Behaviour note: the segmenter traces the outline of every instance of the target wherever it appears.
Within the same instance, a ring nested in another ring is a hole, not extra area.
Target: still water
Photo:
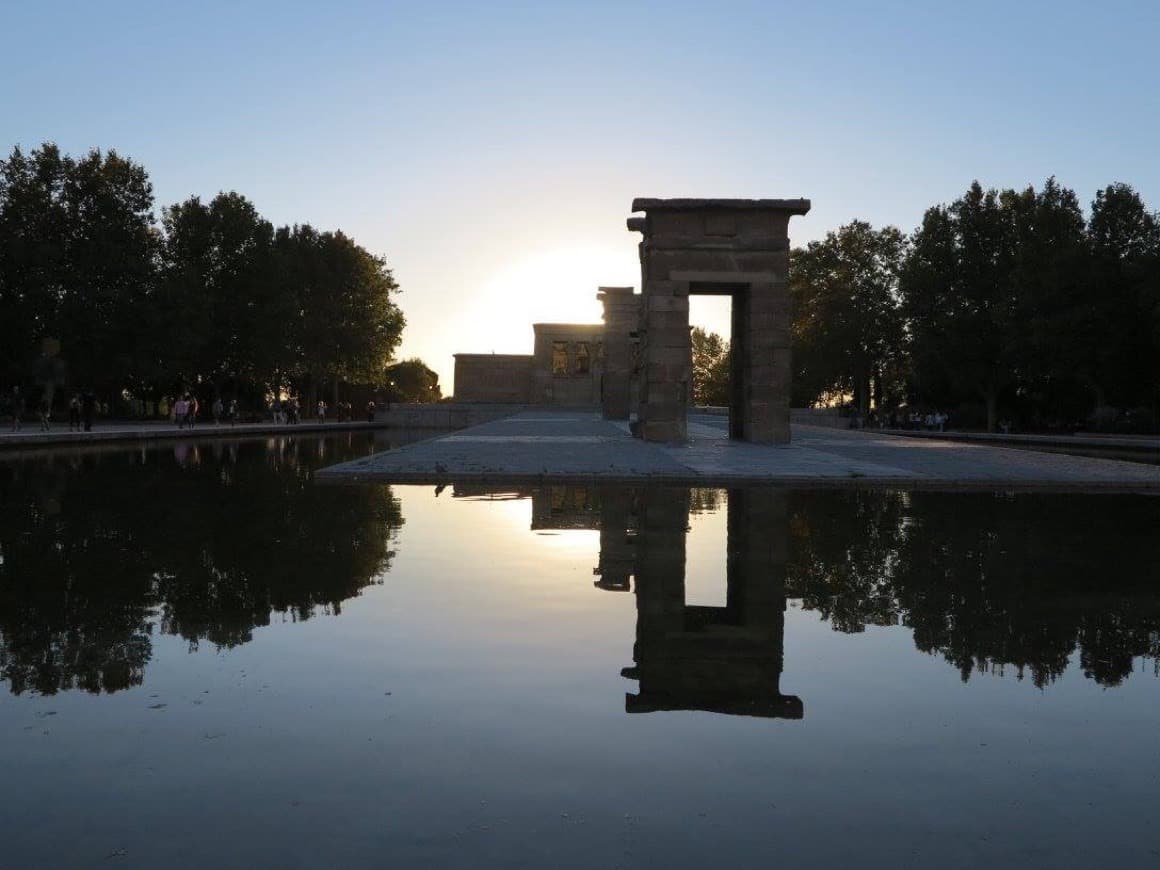
[[[1140,496],[559,487],[496,491],[480,486],[410,487],[314,485],[312,469],[381,448],[364,433],[333,438],[296,437],[0,458],[0,867],[756,867],[1160,867],[1160,828],[1153,819],[1160,788],[1160,499]]]

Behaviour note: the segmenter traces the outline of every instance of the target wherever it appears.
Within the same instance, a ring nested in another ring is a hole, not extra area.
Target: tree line
[[[223,192],[207,202],[196,196],[164,208],[156,220],[152,186],[145,168],[113,151],[92,150],[79,159],[66,155],[51,143],[25,154],[18,146],[0,164],[0,381],[34,396],[63,389],[91,391],[110,406],[127,409],[184,392],[231,397],[256,407],[278,390],[337,398],[339,385],[385,385],[385,368],[401,337],[405,320],[395,300],[399,290],[387,263],[339,231],[320,231],[308,224],[275,227],[239,192]]]
[[[1001,419],[1026,428],[1112,428],[1154,432],[1160,424],[1160,220],[1130,185],[1114,183],[1097,192],[1086,217],[1075,193],[1050,177],[1041,188],[985,190],[977,181],[955,202],[930,207],[913,234],[856,220],[790,253],[790,286],[793,302],[794,406],[847,402],[860,415],[884,415],[903,407],[949,411],[955,424],[995,429]],[[700,341],[708,355],[693,368],[716,374],[703,381],[695,398],[711,404],[727,404],[727,385],[718,374],[729,369],[713,342]]]

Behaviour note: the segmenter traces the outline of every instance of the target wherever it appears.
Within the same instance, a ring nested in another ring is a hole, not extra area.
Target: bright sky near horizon
[[[346,232],[393,267],[408,323],[399,356],[420,355],[450,387],[453,352],[530,352],[533,321],[598,321],[597,285],[639,285],[636,241],[623,224],[634,196],[810,197],[814,211],[790,223],[793,243],[803,243],[856,218],[912,230],[928,206],[953,199],[976,177],[987,187],[1024,186],[1054,175],[1088,204],[1098,188],[1117,180],[1133,184],[1152,208],[1160,208],[1159,2],[763,2],[409,3],[367,2],[9,3],[3,9],[4,50],[0,54],[0,150],[54,141],[69,153],[114,148],[149,169],[159,209],[187,197],[237,189],[275,224],[302,223]],[[696,308],[702,323],[727,334],[726,309]]]

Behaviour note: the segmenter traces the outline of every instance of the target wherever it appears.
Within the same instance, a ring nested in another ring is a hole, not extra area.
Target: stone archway
[[[730,437],[761,443],[789,442],[790,350],[790,303],[788,293],[788,223],[791,216],[807,214],[810,200],[676,199],[635,199],[631,209],[646,216],[629,218],[628,229],[641,232],[642,291],[638,330],[641,347],[639,434],[648,441],[682,441],[688,435],[686,418],[691,377],[691,346],[689,332],[689,294],[729,294],[733,302],[732,338],[733,348]]]

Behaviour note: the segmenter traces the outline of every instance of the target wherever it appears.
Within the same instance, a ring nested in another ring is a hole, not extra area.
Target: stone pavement
[[[927,488],[1160,490],[1160,466],[927,439],[913,439],[867,432],[795,425],[791,445],[765,446],[727,440],[726,419],[698,416],[688,419],[688,444],[654,444],[630,437],[626,424],[605,421],[593,412],[528,411],[503,419],[327,468],[318,473],[319,478],[335,481],[360,480],[424,483],[483,481],[499,483],[557,480],[561,481],[648,482],[714,486],[772,483],[791,485],[892,485]]]

